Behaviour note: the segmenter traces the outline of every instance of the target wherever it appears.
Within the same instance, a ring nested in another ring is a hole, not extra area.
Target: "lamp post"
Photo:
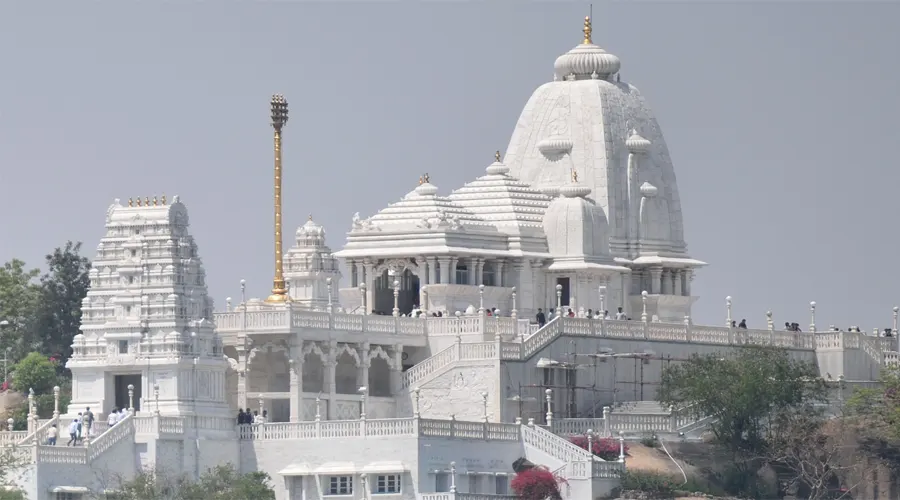
[[[485,312],[484,303],[484,293],[485,285],[481,284],[480,286],[479,284],[479,301],[480,299],[479,313],[483,314]]]
[[[393,317],[398,317],[400,313],[399,312],[399,297],[400,283],[398,280],[394,280],[393,285],[394,304],[393,313]]]
[[[130,414],[134,414],[134,408],[133,404],[134,394],[134,385],[130,383],[127,387],[128,391],[129,405],[128,410]]]
[[[816,331],[815,314],[816,306],[816,302],[811,300],[810,305],[811,319],[810,328],[810,332],[815,333]]]
[[[648,293],[646,290],[641,292],[642,302],[642,308],[641,321],[645,323],[648,321],[647,306]]]
[[[727,312],[726,321],[726,327],[731,329],[733,320],[732,319],[732,297],[727,295],[725,299],[726,303],[726,308]]]
[[[598,289],[599,294],[600,314],[601,319],[605,319],[605,310],[606,312],[605,306],[606,286],[600,285]]]
[[[620,463],[624,463],[625,459],[624,446],[624,431],[620,431],[619,434],[619,443],[620,447],[618,460]]]
[[[485,423],[488,422],[488,394],[485,390],[481,394],[483,402],[483,420]]]
[[[420,415],[420,394],[421,390],[418,386],[413,390],[414,396],[414,417],[418,418]]]
[[[8,418],[7,421],[8,430],[11,432],[14,430],[14,419],[12,418]]]
[[[557,305],[557,316],[561,316],[561,309],[562,303],[561,299],[562,293],[562,287],[561,283],[556,285]]]
[[[552,428],[553,413],[552,408],[552,389],[545,389],[545,396],[547,408],[546,417],[546,422],[547,426]]]
[[[60,414],[59,410],[60,388],[59,386],[53,386],[54,403],[53,418],[57,422]]]
[[[512,298],[512,304],[511,317],[515,319],[516,317],[517,319],[517,293],[516,288],[514,285],[511,290],[512,292],[511,296]]]
[[[366,403],[368,388],[365,386],[358,388],[358,392],[360,393],[360,419],[365,421],[366,417]]]
[[[892,334],[897,332],[898,324],[898,314],[900,314],[900,307],[894,306],[892,310],[893,312]]]

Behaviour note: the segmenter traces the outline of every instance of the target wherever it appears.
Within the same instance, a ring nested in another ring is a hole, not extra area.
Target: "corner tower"
[[[81,333],[74,338],[72,356],[67,365],[73,376],[73,398],[68,411],[75,414],[89,406],[96,415],[107,414],[113,408],[133,408],[138,411],[156,411],[170,415],[230,416],[225,397],[225,373],[228,365],[212,321],[213,302],[206,292],[205,273],[196,243],[188,231],[189,217],[186,209],[176,195],[169,204],[164,196],[160,199],[130,200],[125,207],[117,199],[106,212],[106,235],[101,239],[90,274],[90,288],[83,302]]]
[[[338,295],[340,275],[338,263],[331,250],[326,244],[324,227],[314,222],[311,215],[307,222],[297,229],[295,244],[285,256],[286,277],[291,303],[307,309],[325,311],[330,306],[336,309],[339,305]]]
[[[505,157],[511,174],[541,190],[555,191],[565,185],[572,169],[582,175],[583,185],[590,189],[589,198],[607,214],[610,253],[617,261],[633,271],[623,277],[622,292],[626,307],[640,305],[642,290],[650,294],[649,306],[654,317],[679,321],[689,314],[691,305],[690,286],[694,270],[706,264],[689,257],[684,237],[681,207],[674,170],[662,133],[653,113],[637,88],[620,80],[620,59],[592,42],[591,18],[585,18],[583,42],[557,59],[554,65],[554,81],[541,85],[529,99],[516,124]],[[645,183],[653,188],[640,189]]]

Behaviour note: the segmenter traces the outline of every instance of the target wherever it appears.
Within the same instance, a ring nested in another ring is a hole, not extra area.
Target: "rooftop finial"
[[[583,44],[593,44],[591,37],[592,31],[591,18],[590,16],[586,16],[584,21],[584,25],[583,29],[584,37]]]
[[[133,200],[134,199],[130,198],[128,200],[128,206],[131,207],[133,206]]]
[[[430,178],[428,173],[425,173],[423,179],[425,183],[430,183]]]
[[[578,182],[578,178],[577,169],[576,171],[573,167],[571,174],[572,172],[572,181],[573,183],[577,183]]]
[[[498,149],[495,153],[495,160],[496,162],[500,162],[501,160],[501,155],[499,150]]]
[[[158,206],[159,204],[158,200],[156,196],[154,196],[153,201],[153,206]]]
[[[164,193],[161,198],[161,201],[162,205],[166,205],[167,201],[166,195]]]
[[[424,184],[424,176],[420,176],[419,179],[418,185],[420,185]]]
[[[312,215],[310,213],[308,216],[308,221],[312,221],[313,219]]]

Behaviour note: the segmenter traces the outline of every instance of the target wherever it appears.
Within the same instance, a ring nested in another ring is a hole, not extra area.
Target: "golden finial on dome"
[[[425,184],[430,182],[430,178],[428,173],[425,173],[423,179]]]
[[[153,204],[154,206],[158,206],[159,205],[158,200],[156,196],[154,196],[153,200]]]
[[[591,37],[592,31],[591,18],[590,16],[586,16],[584,21],[584,25],[583,29],[584,37],[583,44],[593,44]]]
[[[165,194],[163,194],[161,198],[161,203],[164,207],[166,205],[167,199]]]
[[[138,207],[142,206],[142,202],[139,196],[138,198],[137,196],[136,203]]]
[[[308,221],[313,221],[313,218],[311,214],[309,214],[308,217]]]
[[[578,176],[577,172],[573,167],[572,172],[572,181],[573,183],[577,183],[578,181]]]
[[[145,197],[145,198],[144,202],[145,206],[149,207],[150,205],[150,201],[149,197]]]
[[[133,200],[134,199],[130,198],[128,200],[128,206],[131,207],[133,206]]]
[[[424,176],[420,176],[419,179],[418,184],[420,185],[424,184]]]
[[[501,155],[499,150],[498,149],[495,153],[495,160],[496,162],[500,162],[501,160]]]

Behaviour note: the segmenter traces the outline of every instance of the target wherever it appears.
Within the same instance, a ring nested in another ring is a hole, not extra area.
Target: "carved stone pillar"
[[[247,398],[247,377],[249,376],[247,358],[247,350],[242,346],[238,346],[237,350],[238,358],[238,385],[237,389],[238,393],[237,403],[240,408],[245,409],[248,407]],[[148,400],[146,395],[143,400]]]
[[[374,263],[367,259],[364,262],[364,270],[366,289],[366,307],[367,309],[366,314],[371,314],[373,309],[375,290],[374,282],[375,278],[374,274]]]
[[[303,420],[303,402],[302,393],[303,383],[302,379],[303,367],[303,356],[302,352],[303,346],[301,341],[300,345],[291,347],[289,362],[290,392],[290,422],[298,422]]]
[[[662,268],[655,266],[650,268],[651,286],[649,287],[652,289],[647,291],[651,294],[661,294],[661,286]]]
[[[684,269],[684,296],[691,296],[691,283],[693,279],[693,271],[690,269]]]
[[[452,281],[450,277],[451,272],[450,267],[450,257],[438,257],[437,259],[439,263],[440,269],[440,284],[450,284]]]
[[[336,382],[337,346],[337,341],[330,341],[325,370],[325,381],[329,395],[328,404],[328,412],[327,419],[333,419],[336,414]]]
[[[621,295],[618,299],[618,304],[611,304],[606,307],[611,311],[611,315],[614,319],[617,308],[621,306],[628,317],[631,317],[631,310],[629,298],[631,294],[631,286],[633,282],[633,278],[632,273],[623,273],[621,276],[622,290]]]
[[[476,258],[475,275],[475,281],[474,285],[480,285],[484,284],[484,267],[486,262],[484,258]]]
[[[428,280],[427,284],[437,284],[437,272],[436,274],[437,266],[437,257],[427,257],[428,275]]]
[[[672,270],[673,278],[673,295],[679,296],[683,296],[683,286],[684,270]]]
[[[369,387],[369,369],[371,364],[370,355],[370,346],[369,342],[365,342],[360,345],[359,356],[360,354],[360,362],[358,380],[358,387]]]
[[[449,284],[458,284],[456,277],[457,271],[458,257],[451,257],[450,260]]]
[[[661,293],[664,295],[672,295],[674,287],[673,280],[674,271],[669,269],[663,269],[661,276]]]
[[[365,264],[360,260],[355,261],[356,275],[356,282],[351,285],[354,287],[358,287],[362,283],[366,283],[366,271]]]
[[[506,286],[503,278],[505,263],[504,259],[498,259],[494,261],[494,266],[495,286],[501,287]]]
[[[390,376],[390,387],[392,396],[395,396],[399,394],[401,390],[403,369],[402,363],[403,345],[399,344],[393,346],[393,349],[391,354],[393,363],[392,364]]]

